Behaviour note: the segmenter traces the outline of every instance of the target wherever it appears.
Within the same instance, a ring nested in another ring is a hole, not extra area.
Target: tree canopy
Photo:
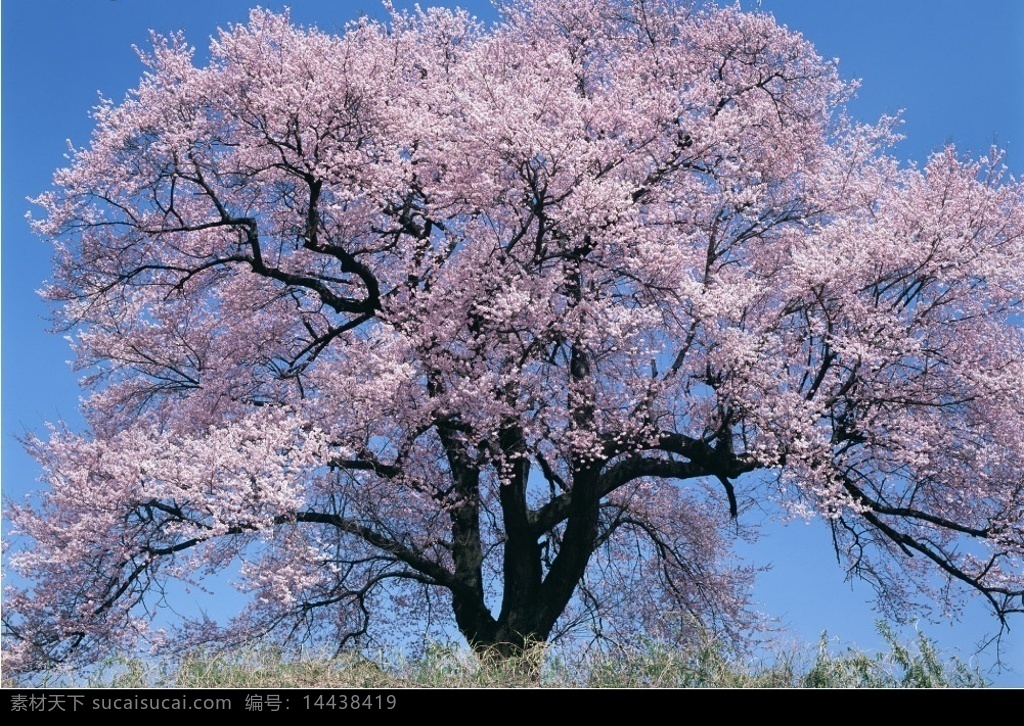
[[[973,162],[946,148],[922,168],[902,167],[888,152],[896,121],[856,124],[843,111],[852,90],[806,41],[763,15],[656,0],[526,0],[503,7],[503,22],[487,28],[460,11],[432,10],[352,23],[340,37],[291,25],[287,16],[261,11],[216,37],[204,68],[181,37],[155,38],[138,90],[97,110],[94,137],[39,199],[34,229],[55,244],[54,279],[46,289],[90,388],[84,433],[54,427],[47,439],[29,440],[49,487],[33,502],[7,510],[24,544],[10,562],[35,585],[4,597],[5,667],[25,670],[68,659],[87,661],[142,637],[165,584],[239,566],[250,605],[227,627],[192,623],[191,639],[232,642],[258,637],[344,646],[453,623],[472,646],[508,655],[586,625],[598,632],[684,637],[695,622],[727,634],[747,627],[750,572],[731,558],[729,544],[748,507],[765,502],[825,518],[850,572],[872,581],[885,604],[901,609],[921,591],[947,605],[974,591],[1002,618],[1024,608],[1024,189],[1002,173],[999,153]]]

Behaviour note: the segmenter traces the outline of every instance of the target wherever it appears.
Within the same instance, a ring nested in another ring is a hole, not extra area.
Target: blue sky
[[[35,292],[50,275],[49,252],[45,243],[30,234],[23,216],[32,207],[26,198],[49,188],[54,170],[65,163],[66,139],[84,146],[91,130],[89,111],[101,94],[119,101],[138,81],[142,68],[131,45],[147,46],[150,28],[165,33],[182,29],[204,58],[207,38],[221,25],[245,21],[252,3],[232,0],[2,0],[2,38],[2,234],[0,247],[2,324],[2,481],[4,498],[19,499],[37,486],[38,470],[14,437],[27,431],[41,431],[46,421],[65,420],[76,426],[79,392],[75,375],[66,364],[71,352],[62,337],[46,333],[46,308]],[[843,77],[863,79],[859,96],[849,107],[854,117],[867,122],[903,109],[905,140],[893,151],[898,158],[920,162],[950,142],[972,155],[985,154],[994,142],[1008,151],[1005,161],[1017,178],[1024,176],[1024,4],[1016,0],[761,0],[742,0],[743,8],[772,12],[779,21],[813,41],[822,57],[839,58]],[[743,551],[753,564],[774,566],[760,578],[756,595],[762,610],[788,629],[793,642],[815,643],[823,630],[843,642],[869,649],[879,647],[869,587],[844,582],[826,529],[819,521],[767,528],[764,539]],[[941,646],[971,658],[975,645],[997,628],[980,603],[973,604],[961,623],[922,623],[921,628]],[[292,1],[292,20],[331,32],[362,13],[385,15],[376,0]],[[1024,685],[1024,618],[1019,618],[1004,643],[1003,660],[1016,670],[996,677],[1001,685]],[[491,5],[477,0],[459,3],[484,19],[496,17]],[[990,649],[976,657],[979,664],[989,668],[994,656]],[[278,11],[285,3],[261,2]]]

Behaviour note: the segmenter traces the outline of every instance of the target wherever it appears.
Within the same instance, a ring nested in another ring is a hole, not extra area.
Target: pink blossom
[[[610,631],[685,637],[685,612],[720,633],[743,634],[751,572],[731,559],[726,525],[764,498],[827,519],[851,571],[872,581],[893,607],[913,600],[917,587],[940,599],[974,591],[1001,617],[1021,610],[1024,576],[1024,188],[1001,172],[999,152],[975,163],[946,148],[921,169],[902,168],[887,154],[895,121],[857,127],[841,115],[851,89],[805,40],[762,15],[653,2],[559,0],[513,3],[492,29],[455,10],[395,13],[387,25],[363,19],[335,37],[262,10],[213,40],[209,65],[198,68],[184,39],[155,37],[138,90],[97,110],[94,135],[39,199],[35,230],[54,242],[54,279],[46,288],[90,390],[82,434],[56,428],[29,447],[45,468],[46,488],[33,501],[9,507],[11,526],[29,542],[10,561],[34,586],[5,594],[5,667],[30,670],[59,660],[88,661],[146,636],[151,592],[171,578],[193,582],[238,562],[251,605],[225,630],[197,628],[202,638],[302,638],[341,646],[385,638],[389,628],[455,625],[473,646],[510,653],[597,622]]]

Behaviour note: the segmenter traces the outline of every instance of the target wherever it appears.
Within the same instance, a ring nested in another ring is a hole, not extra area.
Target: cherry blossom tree
[[[343,646],[454,624],[475,649],[508,655],[578,629],[684,638],[695,621],[724,634],[746,628],[751,571],[735,562],[728,548],[751,506],[764,505],[826,520],[849,573],[869,579],[892,612],[923,598],[951,609],[973,591],[1002,619],[1024,608],[1024,187],[1002,175],[999,153],[971,162],[947,148],[921,168],[901,166],[888,153],[896,120],[860,126],[843,113],[852,88],[801,38],[763,15],[650,0],[526,0],[503,8],[503,22],[489,29],[459,11],[395,12],[386,25],[364,18],[335,37],[263,11],[218,35],[202,68],[182,37],[155,38],[139,87],[122,104],[103,103],[89,147],[75,149],[31,223],[55,248],[55,277],[46,289],[89,389],[84,433],[58,426],[27,443],[45,470],[46,491],[7,510],[20,544],[8,561],[31,585],[4,595],[5,669],[88,661],[143,638],[168,583],[235,569],[249,606],[225,628],[192,622],[191,636],[231,643],[257,637]]]

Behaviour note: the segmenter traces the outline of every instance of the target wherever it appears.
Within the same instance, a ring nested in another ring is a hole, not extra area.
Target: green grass
[[[889,649],[872,654],[848,648],[838,653],[829,648],[825,634],[817,648],[782,652],[760,662],[731,655],[711,640],[681,649],[654,643],[644,643],[610,652],[568,653],[561,649],[536,649],[519,660],[483,662],[464,648],[447,645],[429,646],[419,658],[408,660],[352,653],[334,657],[292,657],[276,649],[253,649],[224,654],[198,653],[174,660],[112,659],[85,676],[48,674],[33,681],[34,685],[67,685],[97,687],[269,688],[274,687],[335,688],[477,688],[552,687],[624,688],[629,687],[676,688],[879,688],[985,687],[985,679],[961,660],[941,654],[924,634],[911,642],[902,642],[882,623],[878,627]]]

